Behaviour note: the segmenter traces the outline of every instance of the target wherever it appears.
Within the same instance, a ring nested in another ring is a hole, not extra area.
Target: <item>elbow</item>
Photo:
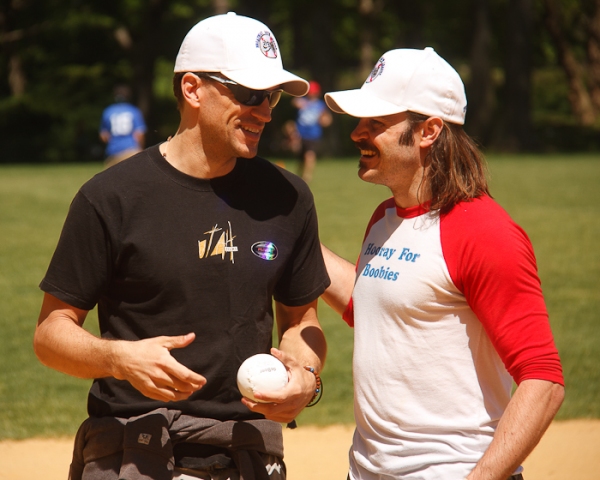
[[[45,360],[44,362],[45,355],[44,353],[43,342],[40,340],[39,327],[37,327],[33,337],[33,350],[37,358],[42,364],[46,365]]]
[[[40,325],[38,325],[35,331],[33,339],[33,350],[38,360],[41,363],[46,366],[50,366],[51,351],[47,345],[45,336],[41,329]]]
[[[553,383],[551,389],[551,402],[555,406],[557,413],[564,400],[565,396],[565,387],[558,383]]]

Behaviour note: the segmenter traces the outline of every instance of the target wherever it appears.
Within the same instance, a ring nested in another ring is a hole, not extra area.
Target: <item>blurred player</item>
[[[315,81],[310,81],[308,94],[304,97],[300,97],[292,99],[292,104],[298,109],[298,113],[296,123],[296,128],[301,140],[301,146],[300,150],[301,158],[301,170],[300,175],[308,184],[312,180],[317,160],[317,156],[320,151],[322,142],[323,128],[329,126],[332,118],[321,96],[321,86]]]
[[[126,159],[139,152],[144,148],[146,127],[142,112],[130,102],[131,93],[129,87],[121,85],[115,88],[115,102],[109,106],[103,111],[100,129],[100,138],[106,145],[106,152],[105,167],[107,168]]]

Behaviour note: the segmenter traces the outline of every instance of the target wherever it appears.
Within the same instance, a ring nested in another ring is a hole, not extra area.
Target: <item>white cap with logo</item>
[[[283,69],[280,50],[274,35],[266,25],[254,19],[230,12],[226,14],[213,16],[199,22],[189,31],[183,41],[176,59],[174,72],[218,72],[246,87],[257,90],[268,90],[279,86],[290,95],[301,96],[307,93],[309,86],[307,81]]]
[[[359,118],[384,116],[409,111],[431,116],[438,116],[449,123],[464,124],[467,105],[466,95],[463,83],[457,71],[435,52],[430,46],[423,50],[407,49],[397,49],[386,52],[379,60],[368,78],[360,89],[326,93],[325,100],[330,109],[337,113],[345,113]]]

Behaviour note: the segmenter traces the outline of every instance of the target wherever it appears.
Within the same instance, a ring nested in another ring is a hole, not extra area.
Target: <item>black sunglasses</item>
[[[203,72],[194,72],[197,76],[210,79],[222,84],[230,90],[237,101],[246,106],[256,106],[261,105],[266,98],[268,98],[269,107],[272,109],[276,106],[280,99],[283,91],[282,89],[267,91],[269,90],[256,90],[245,87],[229,79]]]

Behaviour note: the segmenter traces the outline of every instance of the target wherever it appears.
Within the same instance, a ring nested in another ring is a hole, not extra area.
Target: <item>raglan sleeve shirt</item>
[[[546,306],[544,301],[533,248],[527,235],[496,202],[486,196],[470,202],[459,203],[447,216],[441,218],[441,237],[444,255],[451,277],[482,324],[506,368],[517,384],[528,379],[546,380],[564,385],[564,381],[559,356],[552,335]]]
[[[526,379],[545,380],[565,385],[559,355],[555,345],[543,296],[533,248],[527,235],[494,200],[486,196],[471,201],[459,203],[454,209],[440,218],[440,234],[444,258],[450,275],[456,287],[463,293],[468,304],[481,323],[508,371],[518,385]],[[353,325],[353,306],[351,302],[342,317],[349,325]],[[380,205],[374,214],[367,229],[381,216],[380,210],[388,207],[389,200]]]

